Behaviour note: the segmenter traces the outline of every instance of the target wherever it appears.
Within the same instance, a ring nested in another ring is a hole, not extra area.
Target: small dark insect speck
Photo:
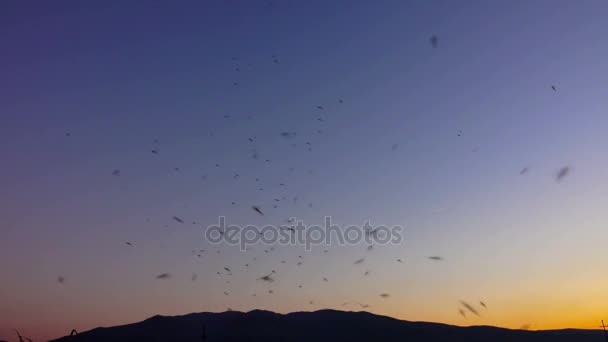
[[[252,206],[252,209],[261,215],[264,216],[264,215],[260,208],[256,206]]]
[[[183,224],[184,222],[183,220],[176,216],[171,217],[176,221]]]
[[[432,260],[439,261],[443,260],[443,258],[439,256],[429,256],[428,259]]]
[[[170,278],[170,274],[168,273],[163,273],[158,275],[157,274],[156,279],[168,279]]]
[[[477,316],[480,316],[478,311],[473,307],[471,305],[464,301],[460,301],[461,305],[467,309],[467,310],[471,312]]]
[[[438,45],[438,37],[435,35],[433,35],[432,37],[431,35],[430,42],[433,48],[436,48]]]
[[[289,139],[290,138],[294,138],[297,134],[294,132],[290,132],[284,131],[286,132],[281,132],[280,135],[281,137]]]
[[[274,279],[270,276],[272,275],[266,275],[259,278],[259,279],[264,281],[267,282],[274,282]]]
[[[564,166],[566,167],[563,167],[557,172],[556,177],[556,181],[559,182],[563,179],[570,173],[571,169],[569,166]]]
[[[115,176],[119,176],[120,174],[120,170],[118,169],[116,169],[112,171],[112,175]]]

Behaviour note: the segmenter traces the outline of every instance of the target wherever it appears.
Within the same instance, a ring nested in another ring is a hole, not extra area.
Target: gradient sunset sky
[[[459,325],[494,325],[512,328],[598,328],[600,319],[608,319],[608,209],[608,2],[600,0],[428,1],[5,1],[0,3],[0,339],[14,340],[13,328],[38,341],[98,327],[131,323],[156,315],[178,315],[192,312],[264,309],[280,312],[324,309],[363,310],[357,303],[369,304],[367,311],[408,320],[433,321]],[[232,224],[282,224],[291,216],[316,225],[329,215],[337,224],[376,224],[405,226],[404,243],[367,250],[367,245],[318,247],[309,252],[300,247],[254,246],[248,253],[231,246],[212,246],[204,240],[203,231],[223,215]],[[488,304],[479,317],[458,315],[459,301]],[[276,281],[270,285],[257,279],[274,269]],[[558,183],[556,173],[567,166],[570,173]],[[263,209],[263,218],[251,209],[253,204]],[[160,273],[171,273],[171,279],[155,279]],[[291,140],[280,136],[285,132],[297,132]],[[432,35],[438,36],[437,48],[429,43]],[[443,256],[443,261],[428,260],[431,255]],[[200,259],[192,251],[206,249]]]

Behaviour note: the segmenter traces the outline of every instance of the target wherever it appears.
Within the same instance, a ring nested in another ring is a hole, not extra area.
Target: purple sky
[[[0,233],[0,339],[14,339],[13,328],[37,340],[58,337],[77,330],[135,322],[156,314],[172,315],[203,311],[267,309],[282,312],[327,308],[362,310],[356,303],[370,304],[369,311],[402,319],[436,321],[462,325],[482,324],[516,327],[529,323],[533,328],[596,327],[608,304],[602,270],[606,260],[608,176],[608,114],[608,44],[608,4],[604,1],[387,1],[383,2],[313,1],[105,2],[7,2],[0,4]],[[281,224],[291,216],[316,225],[327,215],[340,225],[366,223],[405,226],[405,242],[368,251],[367,245],[319,247],[308,253],[301,248],[257,246],[247,253],[230,246],[213,247],[204,240],[203,231],[223,214],[232,224]],[[458,316],[458,300],[485,301],[491,308],[481,318]],[[276,269],[276,282],[267,285],[256,279]],[[554,179],[559,168],[570,166],[570,173],[559,183]],[[292,140],[279,136],[285,130],[298,133]],[[265,210],[264,218],[250,209],[253,204]],[[445,257],[440,263],[426,259],[433,254]],[[160,273],[171,273],[170,280],[154,279]],[[433,34],[439,38],[436,49],[428,41]],[[228,265],[233,275],[216,274]],[[205,248],[202,259],[191,251]],[[258,161],[251,158],[252,148],[260,154]],[[172,220],[173,215],[184,219],[185,225]]]

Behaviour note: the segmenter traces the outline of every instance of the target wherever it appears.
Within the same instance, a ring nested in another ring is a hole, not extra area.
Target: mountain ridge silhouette
[[[217,313],[205,312],[174,316],[155,315],[140,322],[112,327],[100,327],[81,333],[77,336],[66,336],[49,342],[85,341],[89,342],[106,341],[124,342],[129,341],[267,341],[382,341],[439,342],[448,341],[453,342],[464,341],[471,342],[494,341],[553,341],[563,342],[578,341],[603,341],[604,337],[602,330],[566,329],[533,331],[502,328],[490,326],[456,326],[440,323],[407,321],[362,311],[342,311],[326,309],[311,312],[301,311],[284,314],[263,310],[253,310],[248,312],[228,311]]]

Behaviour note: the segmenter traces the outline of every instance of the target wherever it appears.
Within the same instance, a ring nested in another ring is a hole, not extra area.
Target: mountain
[[[255,310],[246,313],[234,311],[219,313],[195,313],[182,316],[155,316],[138,323],[108,328],[96,328],[74,337],[67,336],[53,341],[56,342],[79,341],[94,342],[125,342],[142,341],[151,342],[170,341],[174,342],[257,341],[273,342],[286,341],[312,341],[316,342],[343,341],[363,341],[452,342],[466,341],[471,342],[513,342],[542,341],[553,342],[602,342],[604,338],[602,330],[582,330],[572,329],[537,331],[514,330],[487,326],[460,327],[437,323],[404,321],[365,312],[349,312],[329,310],[283,314],[259,310]],[[207,338],[203,339],[203,328]]]

